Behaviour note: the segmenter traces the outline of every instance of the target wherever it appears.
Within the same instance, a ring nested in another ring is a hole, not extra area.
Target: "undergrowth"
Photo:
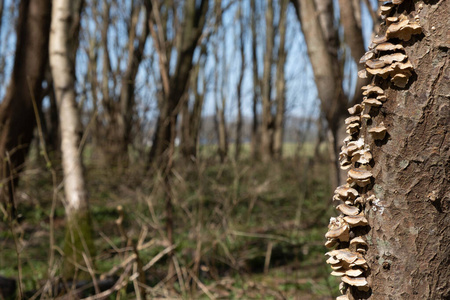
[[[337,286],[336,279],[330,277],[323,258],[323,235],[333,211],[330,206],[329,164],[291,156],[280,161],[264,164],[246,159],[236,162],[231,161],[221,164],[212,159],[205,159],[197,164],[177,162],[171,182],[173,192],[175,249],[174,258],[178,267],[175,282],[170,286],[165,278],[168,264],[164,251],[168,246],[165,234],[164,192],[158,174],[143,170],[140,163],[123,170],[96,165],[92,160],[85,166],[94,230],[96,256],[92,258],[94,275],[101,280],[106,274],[116,279],[124,272],[124,266],[112,274],[111,270],[121,264],[133,254],[132,245],[137,246],[140,261],[145,265],[158,258],[145,272],[148,297],[191,299],[328,299],[338,293],[330,286]],[[49,278],[57,279],[61,271],[65,225],[61,186],[52,186],[51,176],[38,158],[29,162],[16,194],[16,201],[20,218],[11,230],[5,221],[0,224],[0,275],[21,280],[25,297],[34,295],[38,298]],[[56,260],[53,266],[49,266],[50,208],[54,189],[58,189],[59,200],[56,206],[53,222],[55,240],[54,251]],[[134,289],[128,284],[113,294],[124,299],[135,299]],[[119,205],[123,212],[123,219],[118,226]],[[17,247],[14,242],[14,236],[19,242]],[[58,176],[61,181],[61,171],[57,170]]]

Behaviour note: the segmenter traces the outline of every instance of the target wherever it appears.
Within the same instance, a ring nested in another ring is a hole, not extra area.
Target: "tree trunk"
[[[184,101],[182,112],[182,132],[181,136],[182,138],[180,148],[181,146],[181,151],[186,161],[195,161],[197,157],[198,147],[199,132],[201,124],[201,115],[204,99],[204,90],[206,86],[205,76],[203,74],[206,61],[206,47],[202,47],[201,56],[197,64],[194,68],[191,80],[191,93],[193,94],[194,100],[192,110],[190,110],[188,100]],[[200,77],[201,73],[203,88],[202,86],[203,91],[199,92]]]
[[[279,32],[280,39],[278,51],[277,71],[276,78],[276,112],[274,124],[273,150],[275,159],[281,159],[282,155],[282,151],[284,131],[284,121],[286,101],[285,88],[285,82],[286,84],[284,68],[286,61],[285,38],[286,40],[286,21],[288,0],[282,0],[280,6],[280,19],[278,28]]]
[[[340,22],[344,30],[344,38],[346,45],[348,45],[350,49],[352,58],[359,67],[359,61],[365,52],[360,12],[361,10],[359,0],[339,0]],[[355,92],[353,98],[349,104],[350,107],[357,103],[361,102],[362,98],[361,87],[369,83],[369,78],[362,78],[358,77],[355,88]]]
[[[18,21],[16,50],[13,69],[10,83],[4,99],[0,105],[0,157],[2,162],[0,166],[0,177],[3,183],[0,193],[0,201],[8,207],[11,217],[15,218],[14,189],[17,184],[33,135],[33,131],[36,125],[36,110],[40,110],[42,99],[42,81],[44,80],[46,64],[48,63],[48,44],[50,24],[51,0],[34,0],[30,1],[22,0],[19,6],[19,16]]]
[[[347,114],[348,100],[342,89],[342,74],[340,68],[340,62],[337,55],[338,45],[337,31],[333,24],[334,18],[332,0],[291,0],[295,8],[300,21],[307,46],[309,57],[313,70],[319,98],[321,102],[321,108],[327,121],[329,130],[332,134],[331,147],[334,153],[332,163],[335,175],[332,183],[336,185],[345,181],[345,177],[342,176],[339,165],[338,157],[342,140],[345,135],[345,128],[342,124],[344,119]]]
[[[375,179],[373,191],[378,200],[367,213],[371,230],[368,234],[369,248],[367,257],[371,271],[372,299],[450,299],[450,293],[450,148],[450,123],[449,88],[450,68],[448,31],[450,27],[450,1],[441,0],[432,5],[420,2],[406,1],[399,8],[407,14],[418,14],[423,36],[413,36],[410,41],[402,43],[417,75],[410,78],[410,82],[404,90],[389,85],[388,80],[380,80],[380,85],[384,89],[388,99],[383,105],[379,114],[372,119],[373,125],[379,125],[382,121],[388,130],[388,138],[370,143],[374,160],[373,172]]]
[[[131,132],[132,134],[133,117],[135,83],[136,76],[141,62],[143,58],[144,51],[147,39],[149,33],[148,22],[151,11],[151,4],[146,4],[145,17],[144,17],[141,25],[142,29],[141,35],[137,39],[138,44],[135,46],[140,10],[138,9],[132,11],[131,32],[129,33],[128,52],[128,65],[122,80],[120,95],[120,105],[118,125],[119,125],[119,142],[120,148],[117,157],[119,166],[128,166],[128,146],[132,141]]]
[[[261,137],[261,154],[263,161],[269,161],[273,154],[273,129],[272,104],[271,97],[273,52],[275,35],[274,32],[274,26],[273,22],[274,16],[273,0],[268,0],[265,14],[266,30],[266,45],[264,57],[264,66],[262,82],[262,104]]]
[[[253,93],[252,110],[253,118],[252,122],[251,139],[251,157],[255,159],[259,158],[260,154],[260,135],[258,131],[259,124],[258,117],[258,112],[257,110],[259,99],[260,83],[258,71],[257,46],[257,29],[256,31],[257,23],[257,12],[255,0],[250,0],[251,22],[252,44],[252,64],[253,86]]]
[[[50,42],[49,48],[50,52],[50,64],[54,80],[55,93],[59,107],[59,117],[61,126],[62,160],[64,175],[65,207],[67,224],[67,231],[65,243],[65,262],[63,272],[64,278],[72,278],[77,268],[75,264],[86,266],[82,254],[87,253],[90,258],[94,251],[87,193],[84,180],[81,156],[79,152],[80,140],[80,122],[75,93],[75,60],[78,43],[78,35],[80,24],[80,18],[83,1],[55,0],[53,3]],[[88,273],[84,273],[84,277],[88,277]]]
[[[177,34],[180,42],[177,48],[176,64],[173,73],[168,80],[168,86],[164,91],[164,100],[160,108],[160,112],[158,118],[156,132],[153,141],[153,145],[150,152],[150,162],[157,162],[164,170],[172,159],[170,148],[174,148],[174,143],[176,131],[176,123],[180,109],[179,105],[186,88],[193,64],[192,59],[198,42],[202,33],[206,18],[206,13],[208,9],[208,1],[202,0],[199,5],[193,0],[185,1],[184,14],[184,22],[182,28],[179,28]],[[169,74],[168,70],[162,73]],[[159,55],[167,55],[164,53],[159,53]],[[164,68],[164,63],[159,65]]]
[[[241,67],[237,84],[236,88],[237,98],[237,116],[235,138],[235,150],[234,157],[237,162],[240,156],[241,151],[242,137],[242,124],[243,120],[242,115],[242,86],[245,73],[245,69],[246,65],[245,60],[245,43],[244,32],[245,28],[244,25],[243,4],[241,3],[239,10],[239,49],[241,61]]]
[[[218,125],[217,123],[218,129],[217,127],[218,135],[218,151],[220,159],[222,163],[226,160],[228,153],[228,141],[226,124],[225,117],[224,108],[225,110],[225,97],[223,94],[221,98],[222,99],[221,104],[221,106],[216,106],[216,113],[218,120],[217,119]]]

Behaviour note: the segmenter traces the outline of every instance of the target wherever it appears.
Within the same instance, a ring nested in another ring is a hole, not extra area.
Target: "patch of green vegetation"
[[[237,163],[230,161],[223,164],[205,159],[196,166],[178,162],[175,165],[172,189],[174,208],[174,239],[177,246],[174,251],[184,280],[193,282],[186,271],[198,272],[198,279],[214,292],[222,288],[226,299],[261,298],[276,299],[279,292],[287,299],[294,299],[295,293],[327,296],[336,294],[337,283],[323,264],[323,236],[331,214],[328,166],[320,162],[309,165],[306,158],[313,155],[313,145],[305,144],[298,155],[296,145],[286,145],[284,160],[265,164],[248,159],[249,147],[245,144],[242,159]],[[144,265],[168,247],[165,240],[165,193],[157,173],[144,174],[139,163],[124,170],[96,166],[93,161],[86,168],[86,180],[90,194],[90,211],[94,228],[93,243],[98,251],[94,264],[96,275],[102,274],[119,265],[132,254],[130,245],[136,245],[141,236],[143,244],[151,243],[138,253]],[[23,281],[27,289],[38,288],[47,280],[50,225],[49,218],[53,187],[45,167],[40,178],[29,177],[19,188],[36,199],[19,203],[27,224],[19,225],[24,228],[22,233],[15,233],[29,245],[21,252]],[[4,259],[0,259],[0,275],[17,278],[18,263],[12,233],[2,227],[0,249]],[[56,246],[70,254],[65,247],[65,209],[58,199],[55,214],[54,232]],[[164,254],[148,272],[148,284],[155,285],[163,279],[170,263]],[[200,289],[191,293],[177,282],[176,289],[180,298],[207,299]],[[124,208],[122,227],[130,239],[130,244],[123,239],[115,222],[119,215],[117,211],[118,204]],[[61,275],[64,264],[58,250],[56,254],[56,276]],[[214,155],[214,147],[202,146],[202,158]],[[263,273],[269,250],[270,254],[269,273]],[[193,270],[197,258],[201,270]],[[225,284],[219,283],[228,280],[233,283]],[[145,227],[147,235],[142,238]],[[40,166],[33,162],[33,167]]]

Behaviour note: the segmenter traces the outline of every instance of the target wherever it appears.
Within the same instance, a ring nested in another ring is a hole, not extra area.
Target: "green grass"
[[[307,158],[312,157],[313,145],[305,144],[297,157],[296,145],[285,145],[285,158],[279,162],[264,164],[246,159],[249,152],[248,146],[244,144],[243,159],[236,163],[231,161],[224,164],[206,160],[195,166],[177,162],[172,182],[174,209],[174,236],[177,246],[175,253],[181,269],[190,271],[194,264],[197,247],[201,245],[199,280],[214,294],[227,294],[226,299],[260,298],[267,299],[279,299],[280,295],[292,300],[299,295],[306,295],[313,299],[338,294],[336,280],[329,277],[329,271],[324,264],[323,236],[333,209],[329,206],[331,191],[329,182],[328,165],[322,162],[314,163],[312,169],[307,169]],[[86,166],[86,176],[90,198],[90,206],[93,222],[96,251],[95,268],[97,275],[104,273],[120,263],[132,253],[125,250],[126,245],[115,222],[118,217],[117,206],[121,205],[124,210],[123,228],[135,244],[141,233],[148,232],[143,242],[151,245],[138,253],[144,265],[165,249],[165,225],[164,192],[157,174],[148,174],[137,165],[121,171],[91,163]],[[53,187],[48,170],[37,160],[30,163],[29,168],[35,170],[32,175],[24,177],[18,189],[18,194],[33,197],[18,197],[18,204],[24,218],[14,232],[20,243],[22,280],[26,289],[39,289],[48,277],[49,229],[49,218]],[[19,268],[13,234],[5,224],[1,224],[0,252],[0,275],[17,278]],[[63,204],[58,199],[54,230],[57,249],[63,249],[65,224]],[[164,278],[169,263],[164,255],[147,273],[149,285],[154,285]],[[199,288],[193,293],[177,283],[176,296],[182,298],[208,299]],[[270,266],[267,275],[263,271],[269,242],[272,247]],[[61,253],[57,250],[55,254],[55,276],[61,273]],[[205,146],[201,148],[203,158],[214,154],[214,148]],[[62,173],[58,170],[59,180]]]

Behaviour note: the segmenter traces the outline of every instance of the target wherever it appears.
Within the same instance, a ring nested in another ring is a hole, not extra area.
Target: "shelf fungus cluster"
[[[342,294],[337,300],[354,299],[355,292],[366,292],[370,291],[368,279],[370,268],[364,256],[369,249],[365,237],[370,228],[365,214],[374,197],[372,190],[374,180],[371,167],[373,158],[370,147],[367,142],[369,137],[374,141],[384,140],[387,135],[387,128],[383,122],[376,123],[373,118],[388,99],[381,85],[389,79],[392,85],[401,88],[406,86],[413,72],[413,66],[408,57],[402,42],[411,40],[412,35],[421,33],[421,27],[417,19],[397,12],[398,6],[408,0],[393,0],[384,2],[380,9],[381,16],[384,21],[381,31],[373,40],[368,50],[361,59],[360,63],[364,64],[364,69],[358,73],[360,77],[366,78],[372,75],[372,83],[363,87],[363,101],[348,109],[350,115],[345,121],[347,136],[344,141],[339,157],[340,166],[344,170],[348,170],[346,184],[337,187],[334,193],[333,200],[338,203],[336,208],[341,215],[330,218],[325,246],[331,250],[326,253],[327,263],[331,265],[332,275],[341,277],[340,290]]]
[[[383,80],[390,78],[391,82],[397,87],[404,88],[407,84],[412,74],[413,66],[406,55],[404,47],[398,42],[405,41],[409,41],[413,35],[422,33],[422,29],[416,18],[410,18],[409,16],[402,14],[398,16],[390,16],[395,10],[395,4],[393,2],[381,5],[381,14],[385,22],[384,33],[379,33],[373,40],[369,48],[359,62],[365,64],[365,68],[359,72],[359,77],[366,78],[370,75],[380,76]]]

